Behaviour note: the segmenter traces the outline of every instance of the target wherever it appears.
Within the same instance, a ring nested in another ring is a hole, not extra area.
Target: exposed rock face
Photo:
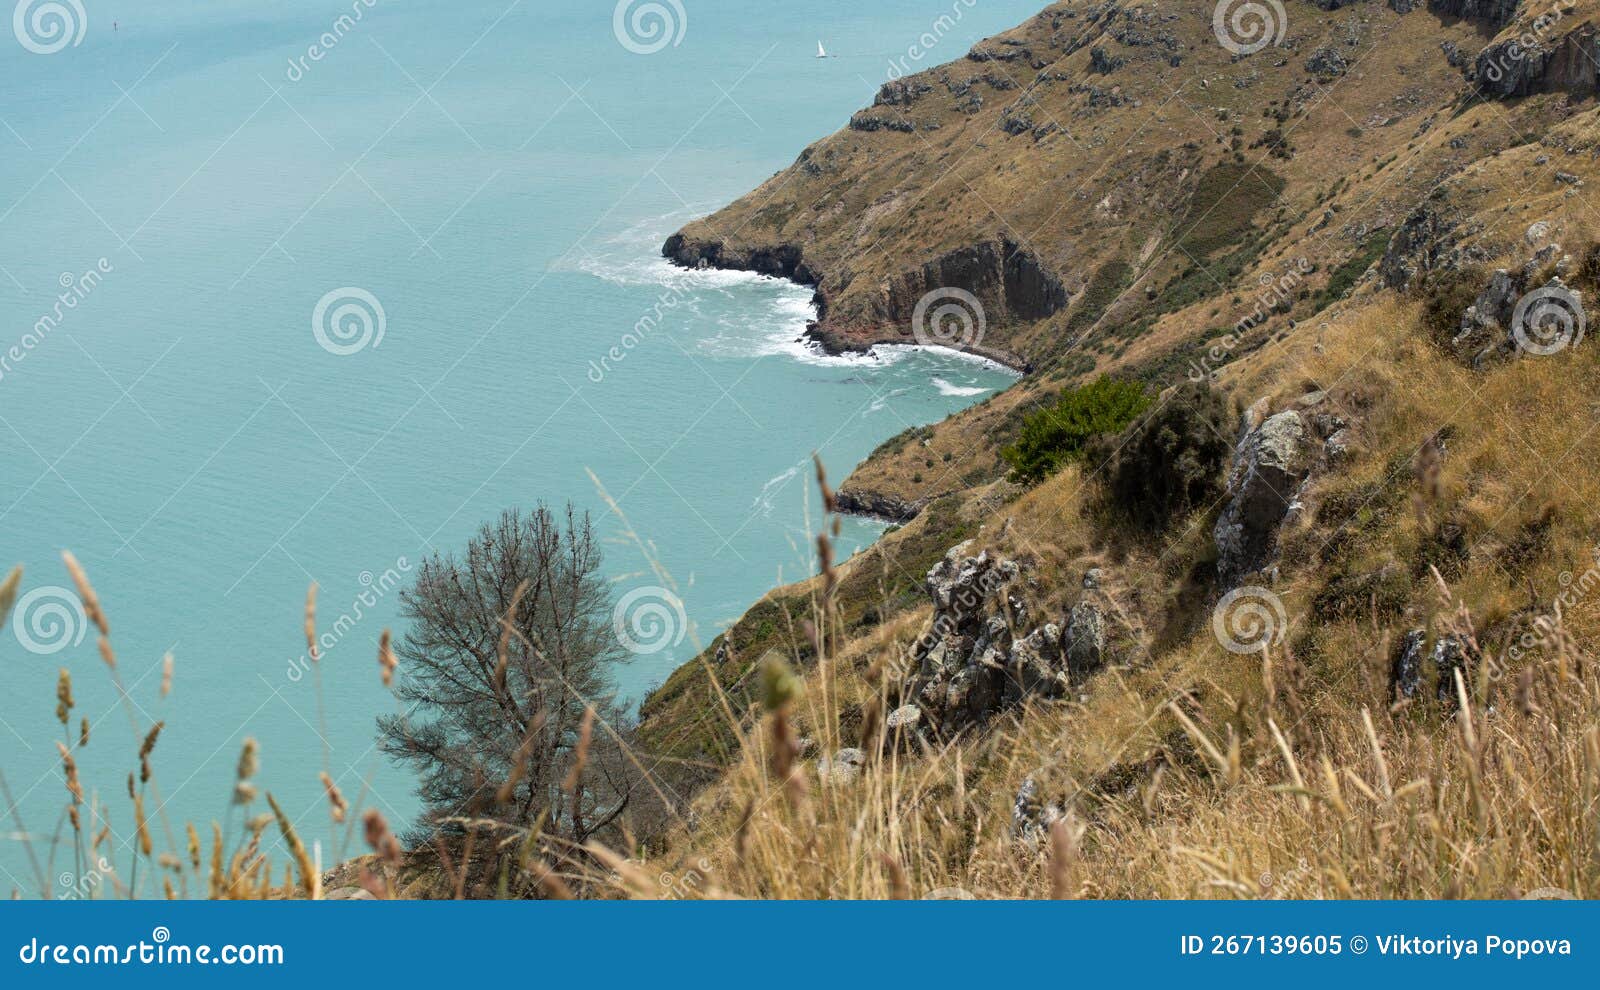
[[[1338,50],[1330,47],[1323,47],[1315,50],[1305,63],[1307,71],[1326,82],[1344,75],[1348,70],[1348,62]]]
[[[1455,676],[1458,671],[1470,691],[1470,676],[1468,652],[1459,638],[1451,633],[1442,637],[1436,642],[1432,657],[1438,676],[1436,692],[1437,700],[1451,710],[1460,703],[1455,684]]]
[[[909,501],[888,494],[862,489],[841,488],[836,494],[836,501],[839,511],[846,514],[884,519],[897,523],[908,522],[921,512],[928,502],[927,498]]]
[[[1423,203],[1410,213],[1393,235],[1380,263],[1379,270],[1387,287],[1404,291],[1419,277],[1450,263],[1455,247],[1462,235],[1455,222],[1428,203]]]
[[[1299,412],[1288,409],[1265,420],[1260,426],[1246,431],[1236,447],[1228,485],[1230,500],[1216,523],[1213,534],[1219,554],[1218,569],[1221,591],[1231,590],[1246,575],[1264,567],[1276,551],[1276,535],[1312,465],[1309,431]]]
[[[1023,248],[1003,238],[956,249],[884,283],[879,294],[878,314],[886,321],[905,327],[907,334],[916,305],[928,292],[943,288],[957,288],[972,293],[983,305],[987,322],[1007,317],[1024,321],[1045,318],[1066,306],[1069,296],[1060,279]]]
[[[1030,624],[1028,607],[1007,589],[1019,576],[1018,564],[983,552],[969,556],[970,541],[952,548],[928,573],[926,587],[935,607],[932,626],[913,647],[912,658],[916,665],[903,689],[903,701],[919,708],[923,717],[942,732],[955,732],[984,721],[1005,706],[1018,704],[1030,697],[1056,698],[1068,691],[1070,675],[1083,675],[1104,665],[1107,650],[1104,616],[1095,605],[1081,604],[1071,610],[1066,634],[1056,623],[1046,622],[1022,633]]]
[[[1595,60],[1600,54],[1600,37],[1592,24],[1585,24],[1559,37],[1543,37],[1538,21],[1523,35],[1494,43],[1484,48],[1474,63],[1473,81],[1488,95],[1503,98],[1521,97],[1543,92],[1564,92],[1580,97],[1595,93],[1600,73]]]
[[[1451,342],[1452,349],[1460,356],[1475,355],[1472,360],[1475,365],[1481,364],[1492,352],[1502,349],[1509,338],[1507,333],[1517,301],[1522,293],[1522,279],[1505,269],[1497,269],[1471,305],[1463,314],[1458,332]]]
[[[1390,696],[1396,700],[1413,698],[1421,688],[1422,665],[1426,648],[1426,630],[1417,628],[1407,632],[1392,662],[1390,674]]]
[[[1080,602],[1071,609],[1062,641],[1068,671],[1075,679],[1099,669],[1105,664],[1107,651],[1107,635],[1104,614],[1098,606],[1088,602]]]
[[[663,256],[674,263],[686,268],[710,268],[749,271],[792,280],[802,284],[816,285],[819,279],[802,260],[802,248],[796,244],[729,248],[720,240],[687,239],[681,232],[668,238],[662,249]]]
[[[856,779],[866,764],[866,754],[860,749],[851,747],[838,750],[832,757],[824,757],[818,761],[817,770],[823,782],[827,784],[844,784]]]
[[[1014,798],[1013,805],[1012,833],[1015,838],[1026,841],[1036,841],[1064,813],[1058,806],[1045,802],[1040,794],[1040,789],[1034,777],[1031,775],[1025,778]]]
[[[1515,17],[1522,0],[1428,0],[1428,6],[1431,11],[1445,16],[1484,21],[1495,27],[1503,27],[1511,22]]]

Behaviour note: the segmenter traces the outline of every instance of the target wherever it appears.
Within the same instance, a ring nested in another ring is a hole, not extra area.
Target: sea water
[[[18,811],[0,822],[0,886],[37,896],[40,872],[60,897],[91,884],[58,846],[66,797],[55,743],[92,723],[80,770],[121,836],[129,834],[125,776],[137,768],[135,737],[163,720],[151,809],[158,832],[224,816],[242,740],[260,740],[260,779],[330,861],[349,850],[329,823],[317,775],[325,766],[349,797],[405,823],[418,811],[409,778],[375,752],[373,718],[397,705],[380,683],[376,641],[397,619],[398,596],[427,555],[460,549],[478,526],[507,507],[571,501],[596,518],[616,595],[669,621],[631,625],[636,654],[612,676],[619,695],[634,704],[772,586],[811,574],[818,513],[810,457],[818,453],[836,484],[883,439],[976,402],[1010,382],[1004,371],[950,354],[887,348],[871,356],[826,357],[797,340],[811,312],[808,289],[747,274],[674,270],[657,256],[664,237],[784,168],[805,144],[841,126],[886,78],[960,56],[973,42],[1035,12],[1038,0],[897,0],[776,4],[704,0],[566,3],[500,0],[84,0],[53,5],[27,0],[0,42],[0,566],[26,565],[19,608],[0,636],[0,770]],[[67,548],[85,565],[108,615],[124,697],[113,685],[59,555]],[[313,678],[301,625],[307,587],[316,582],[322,657]],[[76,706],[65,729],[54,719],[58,667],[72,671]],[[882,526],[850,520],[840,552],[865,546]],[[170,695],[162,697],[165,656],[174,658]]]

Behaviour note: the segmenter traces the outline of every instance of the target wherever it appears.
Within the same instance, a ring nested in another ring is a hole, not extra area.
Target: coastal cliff
[[[1470,870],[1443,847],[1515,842],[1512,817],[1548,813],[1588,786],[1552,767],[1545,743],[1579,730],[1600,693],[1562,657],[1600,634],[1600,612],[1561,596],[1592,560],[1587,504],[1600,490],[1598,441],[1570,430],[1571,410],[1600,382],[1600,351],[1583,340],[1587,305],[1599,296],[1596,0],[1543,5],[1513,0],[1288,0],[1258,46],[1197,5],[1060,2],[953,61],[887,81],[869,106],[758,189],[671,237],[663,252],[678,265],[749,269],[814,287],[821,345],[841,349],[926,341],[928,300],[964,299],[972,318],[931,342],[1005,355],[1025,375],[1003,394],[886,442],[831,494],[833,508],[897,522],[873,548],[838,564],[822,537],[818,578],[775,590],[651,696],[642,709],[641,740],[663,759],[694,766],[695,819],[660,858],[667,867],[704,855],[731,887],[808,895],[968,884],[1008,897],[1038,889],[1044,848],[1083,866],[1061,896],[1502,896],[1575,875],[1569,854],[1495,858]],[[1509,721],[1495,743],[1551,768],[1551,790],[1526,790],[1453,734],[1494,714]],[[1142,410],[1117,418],[1082,397],[1101,375],[1137,383]],[[761,701],[762,671],[780,667],[806,685],[806,706],[787,707],[791,682]],[[866,840],[894,850],[892,867],[851,858]],[[1022,476],[1016,449],[1050,452],[1049,469]],[[725,703],[735,717],[713,731],[702,713]],[[1430,796],[1402,811],[1398,780]],[[1468,775],[1480,800],[1476,810],[1453,797]]]

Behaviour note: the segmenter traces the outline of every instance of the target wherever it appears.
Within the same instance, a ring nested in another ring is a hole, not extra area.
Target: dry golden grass
[[[921,896],[1046,897],[1513,897],[1553,888],[1581,897],[1600,896],[1600,685],[1589,654],[1600,608],[1584,596],[1600,585],[1590,525],[1600,482],[1592,401],[1600,358],[1593,345],[1471,372],[1428,344],[1416,329],[1417,304],[1383,296],[1324,329],[1242,363],[1229,377],[1242,399],[1292,400],[1309,389],[1325,389],[1358,433],[1351,462],[1316,479],[1296,539],[1324,542],[1346,524],[1316,521],[1317,502],[1335,490],[1396,484],[1408,497],[1365,532],[1347,565],[1413,564],[1443,519],[1462,522],[1471,558],[1449,581],[1432,571],[1417,578],[1404,614],[1358,619],[1319,619],[1312,599],[1327,576],[1316,555],[1287,568],[1278,588],[1292,623],[1286,642],[1263,657],[1227,654],[1200,622],[1182,640],[1095,675],[1080,699],[1012,712],[986,732],[909,751],[886,744],[880,727],[863,743],[855,711],[893,704],[889,671],[928,622],[927,608],[900,614],[860,639],[827,650],[775,735],[772,715],[748,731],[742,761],[696,804],[693,826],[619,889],[634,896],[876,897]],[[1187,524],[1154,546],[1106,530],[1096,508],[1095,483],[1070,469],[989,516],[978,542],[1013,557],[1029,553],[1039,588],[1059,590],[1091,563],[1136,576],[1110,589],[1130,632],[1155,626],[1182,604],[1181,575],[1205,558],[1210,526]],[[1399,635],[1413,625],[1476,643],[1481,655],[1449,705],[1424,694],[1391,706],[1387,671]],[[772,752],[790,731],[810,738],[812,756],[859,744],[870,758],[855,780],[831,782],[806,765],[803,788],[773,773]],[[1030,777],[1052,824],[1018,833],[1012,811],[1020,788]],[[1435,481],[1412,477],[1418,448],[1452,426]],[[1532,519],[1548,522],[1537,554],[1518,562],[1507,554]],[[829,629],[827,599],[815,596],[814,623]]]

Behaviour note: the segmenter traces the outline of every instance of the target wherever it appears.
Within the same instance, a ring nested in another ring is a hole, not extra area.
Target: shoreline
[[[778,278],[813,290],[813,306],[818,318],[809,322],[801,336],[830,356],[870,355],[876,347],[898,347],[945,352],[984,362],[1022,378],[1033,371],[1029,362],[1004,350],[979,346],[964,348],[909,342],[896,328],[893,337],[871,333],[863,340],[855,340],[825,326],[827,305],[820,288],[820,275],[802,261],[802,249],[798,245],[786,244],[771,248],[754,248],[742,256],[724,254],[724,246],[719,242],[704,244],[689,241],[681,231],[670,235],[660,248],[660,255],[675,267],[691,271],[703,270],[740,271],[771,278]]]

